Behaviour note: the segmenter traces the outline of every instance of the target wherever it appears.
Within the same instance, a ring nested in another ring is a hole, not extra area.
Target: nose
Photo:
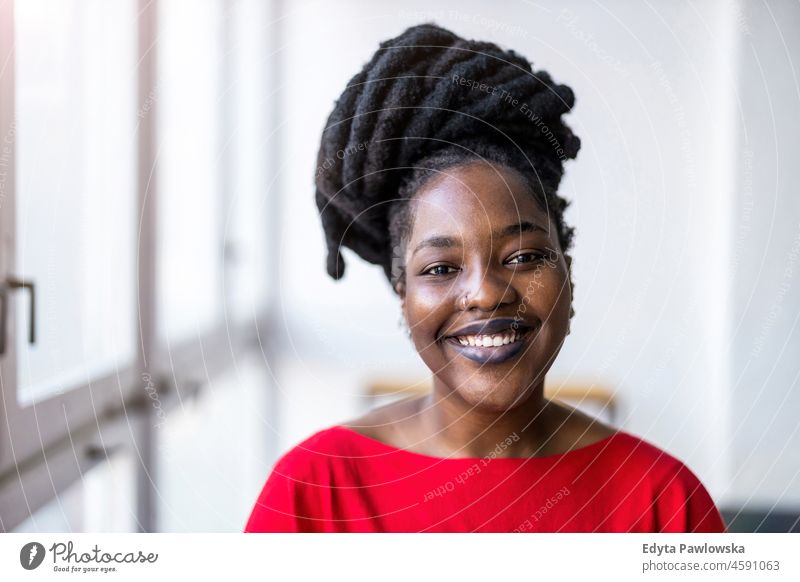
[[[492,312],[505,305],[513,304],[519,301],[519,295],[516,289],[512,284],[511,273],[483,265],[482,268],[473,268],[463,274],[463,285],[459,287],[459,292],[456,299],[456,305],[458,309]],[[465,306],[464,299],[466,294],[467,300]]]

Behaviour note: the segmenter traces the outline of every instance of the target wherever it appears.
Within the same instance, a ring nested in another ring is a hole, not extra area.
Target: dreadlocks
[[[381,266],[394,288],[404,278],[403,251],[413,219],[410,201],[427,178],[444,170],[472,162],[487,161],[507,166],[522,175],[540,206],[554,221],[562,250],[566,253],[572,244],[573,229],[565,224],[562,216],[569,203],[557,194],[565,160],[576,157],[581,141],[560,118],[574,106],[574,93],[568,86],[554,83],[547,71],[533,71],[529,62],[512,50],[502,50],[496,44],[464,39],[434,24],[420,24],[383,43],[362,70],[352,78],[332,110],[323,133],[317,161],[316,196],[328,247],[327,272],[336,280],[345,273],[341,247],[346,246],[368,262]]]

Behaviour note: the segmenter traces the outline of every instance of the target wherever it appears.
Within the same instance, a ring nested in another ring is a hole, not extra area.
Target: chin
[[[524,404],[531,395],[532,390],[526,391],[520,386],[511,388],[507,385],[500,389],[496,383],[475,386],[467,388],[467,384],[455,390],[462,399],[475,409],[493,413],[505,412]],[[481,384],[474,377],[471,384]]]

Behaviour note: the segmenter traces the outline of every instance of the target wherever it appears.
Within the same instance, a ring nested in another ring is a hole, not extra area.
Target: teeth
[[[484,335],[457,336],[456,338],[461,345],[477,347],[497,347],[518,341],[522,334],[515,331],[509,331],[501,334]]]

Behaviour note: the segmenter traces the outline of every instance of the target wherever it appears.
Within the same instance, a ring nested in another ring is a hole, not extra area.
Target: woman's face
[[[440,384],[457,393],[472,406],[494,411],[504,411],[524,403],[544,376],[560,350],[568,330],[571,299],[567,262],[560,247],[554,222],[538,206],[521,175],[505,166],[474,163],[448,169],[427,181],[414,197],[414,222],[406,250],[406,280],[400,291],[403,308],[415,347]]]

